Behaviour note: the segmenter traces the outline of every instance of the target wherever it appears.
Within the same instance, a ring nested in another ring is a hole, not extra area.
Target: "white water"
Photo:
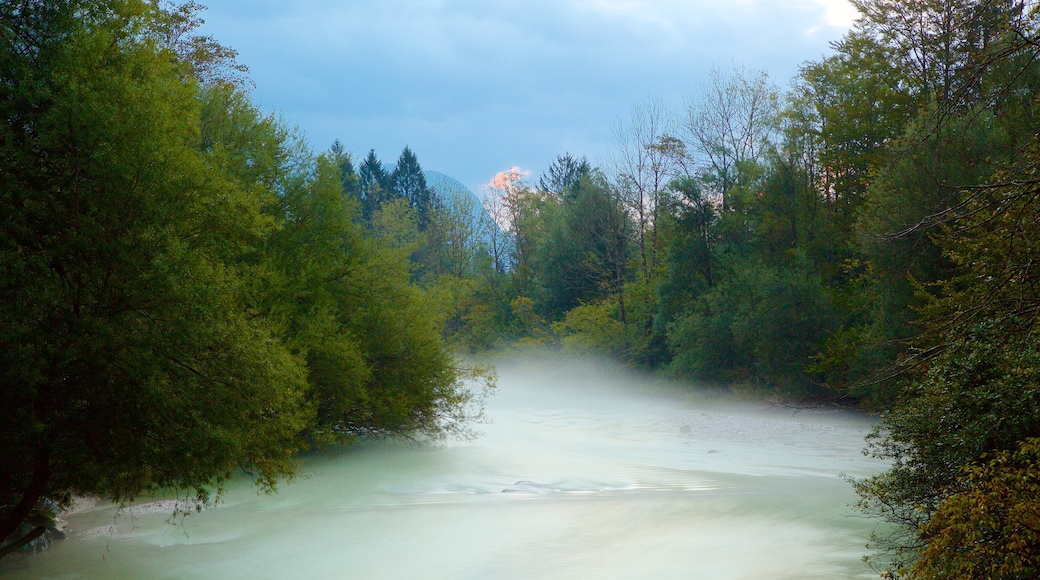
[[[487,402],[491,424],[482,426],[483,438],[433,448],[386,441],[307,459],[300,470],[307,475],[270,496],[257,496],[247,481],[235,482],[219,508],[190,516],[180,526],[167,525],[168,513],[119,514],[107,504],[69,518],[70,537],[37,556],[9,559],[0,566],[4,578],[684,578],[737,579],[876,578],[860,560],[873,522],[848,516],[855,495],[838,474],[865,476],[884,467],[860,454],[869,422],[863,417],[836,411],[800,411],[685,397],[646,386],[632,376],[603,365],[546,363],[500,366],[499,392]],[[98,528],[115,524],[118,531],[100,534]]]

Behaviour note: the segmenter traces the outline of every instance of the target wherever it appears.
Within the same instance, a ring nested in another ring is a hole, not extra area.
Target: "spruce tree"
[[[389,184],[389,177],[373,150],[370,151],[358,169],[359,182],[358,186],[359,194],[362,204],[363,215],[366,221],[370,221],[373,215],[383,203]]]
[[[410,206],[416,211],[420,230],[424,231],[429,223],[431,215],[433,192],[428,186],[420,165],[414,152],[406,145],[399,158],[397,164],[390,177],[391,189],[395,197],[401,197],[408,200]]]
[[[347,152],[340,141],[337,138],[330,147],[330,155],[333,162],[339,170],[342,192],[345,197],[352,198],[360,205],[361,201],[360,188],[360,179],[353,165],[353,161],[351,153]]]
[[[566,195],[575,191],[582,177],[591,177],[591,167],[586,157],[576,158],[568,152],[557,157],[546,172],[539,178],[539,189],[546,192],[561,195]]]

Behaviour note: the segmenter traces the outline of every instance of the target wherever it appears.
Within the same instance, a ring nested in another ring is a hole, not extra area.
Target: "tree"
[[[1026,579],[1035,578],[1040,569],[1040,467],[1040,438],[1027,438],[1015,450],[998,452],[985,465],[966,468],[957,486],[963,490],[945,500],[920,531],[928,544],[909,570],[909,578],[975,578]]]
[[[241,186],[221,172],[221,158],[199,152],[200,109],[193,80],[182,65],[145,34],[162,15],[150,4],[128,0],[3,4],[0,64],[0,214],[0,397],[4,417],[0,463],[0,539],[6,540],[46,497],[66,501],[70,491],[100,493],[123,501],[147,490],[179,488],[204,501],[240,466],[251,470],[261,486],[269,488],[292,471],[292,457],[311,414],[301,400],[306,386],[303,363],[279,343],[267,322],[248,313],[251,270],[232,265],[268,228],[260,207],[269,201],[266,190]]]
[[[1034,266],[1040,220],[1037,213],[1038,153],[1035,143],[1022,150],[1012,166],[991,176],[986,184],[963,189],[947,224],[932,235],[951,264],[951,274],[929,286],[930,294],[921,297],[922,333],[912,342],[914,347],[900,360],[902,372],[908,375],[906,393],[884,418],[883,429],[875,435],[870,446],[876,455],[893,461],[893,467],[881,475],[857,482],[863,509],[899,525],[892,535],[875,538],[880,553],[891,553],[897,570],[907,567],[929,543],[929,537],[947,533],[931,520],[948,499],[971,491],[964,480],[957,481],[964,466],[980,466],[988,454],[1013,451],[1019,443],[1040,433],[1040,352],[1037,348],[1038,281]]]
[[[476,265],[478,255],[484,253],[484,241],[481,237],[482,228],[483,209],[471,195],[467,192],[453,192],[444,198],[434,214],[428,231],[428,238],[436,263],[432,273],[460,278],[472,273]]]
[[[153,24],[147,32],[157,39],[160,45],[173,51],[179,61],[189,67],[193,76],[204,86],[227,84],[244,91],[252,87],[253,83],[248,77],[249,67],[237,62],[237,51],[221,44],[214,37],[200,35],[195,32],[205,23],[199,14],[207,8],[191,0],[178,5],[170,0],[165,0],[160,5],[162,9],[157,12]]]
[[[819,165],[817,178],[820,196],[835,216],[838,228],[845,232],[851,227],[855,212],[865,199],[871,173],[883,165],[891,152],[889,145],[902,134],[915,111],[914,100],[887,50],[865,34],[853,32],[835,44],[836,54],[802,67],[794,99],[812,110],[801,122],[792,124],[790,132],[811,133],[815,141],[815,156]]]
[[[333,161],[340,171],[340,178],[343,195],[355,200],[357,206],[361,208],[360,179],[354,167],[353,160],[351,153],[347,152],[340,141],[337,138],[330,147],[329,152]]]
[[[466,433],[472,397],[463,382],[490,374],[460,366],[440,338],[437,321],[421,290],[409,284],[408,263],[397,248],[379,246],[358,223],[355,201],[343,193],[343,151],[317,157],[272,116],[263,116],[232,83],[198,84],[192,71],[156,34],[171,16],[151,3],[134,0],[0,3],[0,275],[0,439],[0,557],[39,535],[44,527],[24,528],[29,516],[69,501],[73,493],[100,494],[124,503],[143,493],[172,490],[207,504],[234,473],[245,470],[264,491],[293,474],[296,453],[310,445],[373,435],[439,436]]]
[[[757,163],[772,136],[779,107],[778,95],[764,72],[751,73],[739,68],[726,75],[714,68],[698,99],[688,104],[685,122],[685,150],[694,157],[699,178],[709,190],[718,197],[724,214],[731,210],[730,192],[741,182],[740,172],[745,165]]]
[[[749,384],[761,392],[770,392],[785,396],[817,396],[823,393],[816,389],[806,369],[823,340],[833,330],[833,317],[825,289],[803,258],[781,269],[755,260],[732,260],[727,266],[729,270],[712,289],[694,299],[688,310],[669,326],[669,338],[674,351],[671,369],[677,375],[706,381]]]
[[[515,167],[508,171],[499,173],[491,182],[484,194],[502,199],[503,212],[499,227],[505,231],[508,237],[506,245],[511,249],[508,269],[519,295],[526,296],[535,291],[534,268],[535,254],[541,234],[542,224],[540,218],[542,207],[547,203],[545,195],[528,187],[521,172]]]
[[[696,179],[686,176],[673,181],[671,186],[679,200],[675,235],[668,250],[666,261],[666,272],[659,287],[660,300],[659,313],[655,323],[659,332],[677,319],[693,301],[716,283],[715,266],[718,238],[716,226],[718,218],[717,208],[708,200]]]
[[[389,191],[390,185],[390,178],[373,150],[370,150],[358,169],[359,185],[359,191],[362,202],[362,213],[365,220],[369,221],[385,200],[393,194]]]
[[[421,167],[415,155],[407,145],[403,150],[394,169],[388,178],[394,197],[405,198],[415,211],[418,218],[418,226],[420,231],[424,231],[430,222],[434,206],[432,190],[428,187]]]
[[[642,277],[647,284],[657,276],[659,253],[662,244],[659,238],[659,211],[668,204],[663,198],[666,194],[666,186],[672,180],[676,159],[673,148],[678,142],[671,136],[672,127],[663,105],[659,100],[651,98],[644,103],[634,106],[628,124],[619,120],[615,128],[616,153],[613,162],[614,179],[637,223],[633,232],[639,252]]]
[[[592,169],[586,157],[577,158],[566,152],[555,159],[546,172],[539,178],[539,187],[542,191],[558,195],[565,195],[572,190],[577,187],[582,177],[587,177],[591,175]]]
[[[856,223],[860,250],[871,266],[873,282],[868,290],[871,312],[864,324],[870,328],[866,336],[876,344],[888,370],[875,370],[892,373],[891,364],[919,331],[920,307],[927,302],[930,292],[918,291],[955,275],[955,266],[934,235],[935,218],[959,205],[962,191],[984,186],[1000,165],[1011,162],[1016,154],[1017,128],[1008,126],[984,111],[975,116],[952,118],[946,125],[921,139],[919,123],[930,124],[928,111],[907,128],[905,137],[896,145],[901,155],[876,171]],[[891,396],[901,388],[896,382],[887,381],[879,396]]]
[[[508,230],[508,216],[504,189],[485,185],[482,189],[482,199],[481,203],[485,216],[481,221],[482,233],[488,244],[488,250],[492,259],[492,269],[498,274],[504,274],[506,269],[507,257],[510,253],[511,240]]]
[[[989,0],[981,2],[969,0],[853,0],[853,4],[863,16],[855,25],[871,36],[877,43],[885,48],[920,104],[931,102],[940,104],[944,113],[956,109],[967,110],[984,101],[987,90],[978,82],[985,76],[990,57],[997,46],[999,37],[1009,29],[1028,30],[1030,3],[1019,0]]]
[[[323,443],[354,440],[359,437],[398,435],[436,437],[465,433],[471,398],[459,377],[471,372],[458,365],[442,341],[434,312],[419,289],[410,285],[409,256],[420,240],[414,212],[403,197],[385,202],[377,209],[366,229],[359,223],[356,200],[342,193],[342,162],[332,153],[315,157],[310,150],[272,117],[264,117],[241,93],[224,89],[208,90],[203,101],[202,132],[212,154],[218,156],[244,187],[265,189],[271,194],[263,212],[272,228],[240,263],[257,271],[250,302],[253,314],[264,319],[284,346],[306,363],[308,387],[304,397],[317,416],[304,432],[310,442]]]
[[[543,213],[548,232],[543,244],[540,275],[547,292],[546,300],[550,313],[560,315],[582,303],[589,302],[612,294],[617,296],[620,320],[625,323],[624,290],[628,272],[630,223],[621,201],[602,175],[596,174],[593,178],[583,177],[559,203]]]

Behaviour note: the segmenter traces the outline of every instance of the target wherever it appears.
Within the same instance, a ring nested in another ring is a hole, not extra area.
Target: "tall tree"
[[[559,156],[551,163],[549,169],[539,178],[539,187],[542,191],[558,195],[566,195],[579,185],[581,178],[591,176],[592,169],[585,155],[579,159],[568,153]]]
[[[355,221],[355,202],[343,193],[343,151],[316,158],[271,116],[264,116],[232,82],[201,83],[158,33],[171,16],[150,2],[130,0],[0,3],[0,415],[0,557],[42,533],[42,527],[25,529],[26,518],[52,500],[62,505],[75,493],[99,494],[125,502],[144,492],[175,489],[205,503],[241,468],[266,490],[293,473],[295,452],[314,442],[328,442],[360,435],[410,434],[443,435],[463,426],[470,398],[460,379],[477,374],[460,368],[439,337],[437,322],[420,290],[408,284],[408,264],[397,251],[373,243]]]
[[[361,206],[360,179],[354,167],[353,160],[351,153],[346,151],[340,140],[336,139],[330,147],[329,152],[333,162],[339,169],[342,193],[345,196],[355,200],[359,209]]]
[[[557,317],[582,303],[589,302],[614,294],[618,299],[620,319],[625,320],[624,296],[623,289],[627,281],[629,221],[618,196],[608,185],[602,175],[595,175],[595,179],[588,177],[582,178],[570,193],[554,207],[542,249],[541,277],[546,288],[550,315]]]
[[[452,192],[441,201],[432,216],[430,240],[438,245],[434,248],[436,264],[435,273],[460,278],[473,273],[479,255],[485,252],[482,230],[482,208],[468,192]]]
[[[684,128],[685,150],[695,158],[698,176],[708,189],[719,198],[723,213],[729,212],[731,204],[730,193],[741,181],[740,172],[745,165],[757,163],[772,139],[779,110],[779,95],[764,72],[749,72],[739,68],[727,74],[713,68],[708,81],[697,98],[688,105]]]
[[[485,186],[482,191],[482,198],[481,205],[484,211],[485,217],[482,221],[482,233],[488,244],[488,250],[492,260],[493,271],[499,274],[505,273],[512,240],[508,230],[508,216],[504,190],[500,188]]]
[[[1037,346],[1040,296],[1035,264],[1040,217],[1037,208],[1040,150],[1033,139],[1006,170],[997,172],[983,185],[960,189],[960,210],[950,213],[946,227],[930,230],[950,263],[952,275],[930,285],[930,295],[921,297],[924,331],[900,363],[909,377],[905,394],[885,417],[871,444],[874,453],[893,462],[893,466],[883,474],[857,483],[864,509],[898,525],[894,534],[875,538],[878,549],[892,552],[897,570],[915,561],[920,547],[929,547],[934,538],[953,532],[930,520],[947,500],[966,493],[958,502],[974,493],[972,479],[963,477],[966,466],[985,466],[991,453],[1015,451],[1020,443],[1040,433],[1040,356]],[[991,543],[1016,532],[1006,529]]]
[[[389,174],[385,170],[374,151],[371,149],[358,168],[358,180],[360,197],[362,201],[362,214],[366,221],[370,221],[375,213],[390,194],[389,190],[390,184]]]
[[[627,122],[619,120],[614,131],[616,150],[613,163],[616,182],[637,221],[634,233],[644,282],[649,283],[656,276],[661,246],[659,236],[660,212],[666,204],[666,186],[674,176],[676,157],[672,147],[679,142],[672,137],[672,123],[660,99],[650,98],[644,102],[633,107],[630,118]]]
[[[310,415],[303,403],[304,365],[277,341],[268,323],[248,312],[251,270],[233,265],[267,230],[261,207],[270,201],[267,189],[243,186],[223,174],[221,152],[199,150],[200,110],[196,85],[182,64],[148,38],[161,14],[151,3],[128,0],[0,4],[0,160],[0,398],[3,416],[0,468],[0,505],[7,506],[0,520],[0,541],[8,539],[45,497],[65,501],[72,490],[126,499],[150,489],[187,489],[202,501],[240,465],[251,469],[265,488],[292,471],[292,455]]]
[[[985,73],[986,64],[998,42],[998,38],[1010,29],[1022,29],[1031,17],[1032,3],[1020,0],[853,0],[853,4],[863,16],[856,25],[886,49],[920,103],[935,102],[947,107],[955,107],[964,110],[978,104],[985,94],[979,81]]]
[[[854,31],[835,44],[835,54],[803,67],[795,91],[796,104],[788,109],[788,116],[801,104],[812,110],[797,123],[792,119],[788,131],[788,139],[794,131],[814,139],[816,148],[814,157],[819,163],[816,179],[821,197],[839,221],[838,227],[846,232],[851,226],[855,213],[864,200],[871,173],[883,164],[894,140],[901,136],[916,109],[914,100],[886,48],[877,44],[870,36]]]
[[[433,192],[427,185],[424,174],[416,156],[407,145],[403,150],[394,169],[389,177],[389,181],[393,196],[404,198],[416,212],[420,231],[424,231],[429,224],[434,205]]]

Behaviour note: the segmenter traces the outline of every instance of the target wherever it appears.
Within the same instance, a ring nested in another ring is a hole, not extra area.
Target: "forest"
[[[391,169],[372,152],[357,158],[338,142],[318,153],[283,122],[250,102],[248,74],[232,50],[197,32],[199,7],[125,0],[0,3],[0,363],[4,445],[0,452],[0,556],[46,532],[46,510],[84,492],[125,500],[156,489],[182,489],[206,505],[233,474],[245,471],[265,490],[292,475],[296,455],[307,449],[376,436],[444,437],[465,434],[495,376],[489,367],[463,364],[492,352],[533,349],[606,355],[649,373],[792,405],[844,405],[880,415],[865,451],[892,465],[878,476],[853,480],[862,513],[888,523],[871,540],[872,564],[890,578],[1033,578],[1040,569],[1040,271],[1040,176],[1040,34],[1035,3],[1021,0],[852,0],[862,17],[825,58],[807,63],[785,89],[757,70],[717,69],[678,111],[650,97],[617,122],[612,157],[596,165],[579,153],[561,153],[535,181],[518,172],[502,173],[475,198],[438,194],[428,185],[416,153],[406,147]]]

